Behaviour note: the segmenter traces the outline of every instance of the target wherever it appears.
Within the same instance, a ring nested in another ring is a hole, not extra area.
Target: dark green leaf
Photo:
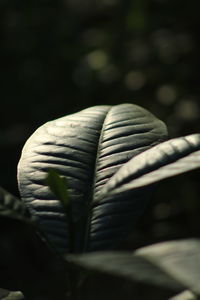
[[[22,197],[40,224],[40,228],[48,234],[49,239],[53,241],[57,248],[63,252],[69,251],[71,238],[70,237],[69,223],[66,219],[65,211],[60,203],[44,183],[49,168],[56,169],[60,176],[67,178],[68,192],[72,208],[72,220],[81,220],[74,231],[75,251],[106,249],[115,247],[128,232],[126,228],[132,228],[138,217],[143,211],[150,198],[150,194],[147,190],[143,195],[139,195],[130,205],[124,200],[116,203],[114,198],[108,204],[109,208],[107,212],[104,204],[98,203],[96,207],[92,209],[94,199],[99,197],[103,188],[113,175],[127,162],[133,157],[166,139],[167,133],[166,126],[149,112],[142,108],[132,104],[123,104],[115,106],[98,106],[89,108],[82,111],[45,124],[35,132],[27,142],[23,150],[18,169],[19,187]],[[95,221],[95,214],[105,210],[99,219]]]

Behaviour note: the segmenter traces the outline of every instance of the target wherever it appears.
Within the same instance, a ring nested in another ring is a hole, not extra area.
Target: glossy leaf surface
[[[143,151],[166,139],[167,131],[164,124],[145,109],[132,104],[123,104],[115,106],[101,106],[93,107],[71,115],[49,122],[38,129],[27,142],[23,150],[18,169],[19,188],[23,199],[31,212],[37,219],[40,227],[54,243],[60,251],[67,252],[70,248],[69,242],[70,238],[69,226],[63,209],[60,203],[50,191],[44,182],[48,169],[53,168],[62,176],[66,177],[68,185],[68,192],[71,204],[74,224],[74,243],[73,248],[75,252],[112,248],[116,246],[126,233],[127,228],[131,227],[142,212],[150,196],[147,192],[139,195],[132,201],[131,205],[127,205],[127,199],[117,203],[114,198],[108,204],[108,211],[103,207],[104,212],[97,221],[93,220],[97,210],[101,210],[102,205],[99,201],[93,209],[94,200],[99,198],[102,190],[111,177],[130,159]],[[93,218],[91,223],[91,214]]]

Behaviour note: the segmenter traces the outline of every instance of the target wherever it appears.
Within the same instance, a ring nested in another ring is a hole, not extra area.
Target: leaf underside
[[[76,252],[113,248],[118,244],[128,229],[133,226],[138,217],[143,211],[150,197],[149,192],[145,191],[143,194],[137,195],[135,199],[129,197],[119,201],[111,198],[106,205],[100,201],[93,206],[93,203],[99,199],[102,191],[113,175],[128,161],[133,157],[166,139],[167,131],[164,123],[159,120],[146,110],[133,104],[124,104],[115,106],[96,106],[68,116],[49,122],[38,129],[25,144],[18,167],[18,175],[19,187],[22,197],[32,214],[36,217],[40,227],[61,252],[69,251],[70,232],[68,222],[62,206],[44,182],[48,169],[52,168],[67,179],[69,199],[72,206],[73,219],[82,221],[75,223],[74,236],[74,248]]]

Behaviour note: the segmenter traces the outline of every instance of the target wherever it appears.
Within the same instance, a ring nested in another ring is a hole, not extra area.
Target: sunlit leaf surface
[[[118,244],[124,235],[128,233],[127,229],[132,228],[138,217],[143,211],[150,198],[150,191],[138,196],[130,203],[130,199],[116,202],[114,198],[107,203],[108,211],[105,207],[105,203],[98,202],[93,209],[94,199],[99,197],[103,188],[113,175],[128,161],[133,157],[166,139],[167,135],[166,126],[148,111],[136,105],[130,104],[123,104],[115,106],[98,106],[89,108],[77,113],[47,123],[38,129],[30,138],[24,147],[18,169],[19,186],[22,197],[30,211],[36,217],[40,227],[61,251],[65,252],[72,248],[78,251],[113,248]],[[82,217],[82,221],[76,224],[76,229],[73,233],[74,237],[74,243],[73,248],[69,244],[70,238],[69,225],[62,205],[44,182],[49,168],[55,169],[59,174],[67,179],[69,200],[72,206],[72,219],[78,220]],[[99,218],[95,217],[99,212],[103,212]]]

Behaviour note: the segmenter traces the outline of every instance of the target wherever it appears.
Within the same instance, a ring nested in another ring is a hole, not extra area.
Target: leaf
[[[58,290],[63,291],[66,289],[66,265],[62,259],[57,255],[55,250],[45,238],[38,230],[35,225],[35,224],[24,206],[24,203],[0,187],[0,288],[12,291],[22,291],[25,296],[31,294],[40,296],[43,294],[55,295],[59,295]]]
[[[158,288],[162,288],[174,295],[174,293],[184,290],[184,285],[183,285],[164,270],[158,267],[150,261],[147,261],[145,258],[141,257],[134,256],[134,253],[128,252],[96,252],[79,255],[67,255],[66,259],[68,262],[80,267],[83,270],[91,272],[93,277],[97,273],[104,274],[108,274],[113,277],[121,278],[121,287],[124,279],[130,281],[135,285],[141,285],[140,288],[146,289],[146,293],[148,294],[148,289],[153,287],[155,291]],[[167,300],[167,297],[163,298]]]
[[[172,139],[155,146],[148,150],[133,158],[118,171],[107,184],[102,191],[101,196],[96,200],[99,201],[105,197],[115,197],[119,194],[130,192],[133,190],[141,188],[151,185],[164,179],[184,173],[199,168],[200,166],[200,134],[194,134],[183,137]]]
[[[0,288],[0,299],[2,299],[6,297],[9,293],[9,291],[5,290]]]
[[[66,260],[84,269],[84,270],[108,274],[128,279],[134,282],[140,282],[147,285],[153,285],[162,287],[175,292],[184,292],[171,299],[190,300],[188,299],[198,299],[196,295],[200,295],[200,239],[187,239],[185,240],[181,240],[164,242],[141,248],[132,253],[126,252],[97,252],[79,255],[66,255]]]
[[[23,294],[22,293],[18,291],[19,292],[12,292],[4,290],[0,288],[0,299],[3,300],[23,300],[24,298]]]
[[[26,207],[23,202],[18,199],[0,187],[0,217],[5,217],[13,219],[20,220],[24,222],[29,222],[30,220],[33,216],[30,216],[30,215]]]
[[[66,253],[72,247],[76,253],[87,250],[115,248],[126,234],[126,229],[134,224],[149,200],[151,194],[147,191],[137,199],[140,203],[135,213],[135,207],[139,204],[134,200],[130,209],[125,198],[119,203],[115,203],[115,198],[109,205],[118,210],[116,214],[105,213],[96,221],[90,221],[94,199],[98,197],[106,184],[115,173],[130,159],[143,151],[166,139],[167,133],[166,126],[149,112],[138,106],[131,104],[124,104],[115,106],[98,106],[89,108],[77,113],[49,122],[38,129],[30,138],[24,147],[18,167],[18,177],[20,193],[31,213],[36,217],[40,228],[47,234],[49,238],[60,251]],[[74,232],[74,246],[70,246],[70,235],[69,226],[62,206],[44,183],[49,168],[55,169],[59,174],[67,179],[69,197],[72,206],[73,220],[84,216]],[[104,229],[97,234],[93,232],[89,239],[89,231],[97,226]],[[101,211],[102,203],[97,203],[98,209]]]
[[[197,294],[200,295],[200,239],[187,239],[184,240],[165,242],[146,247],[140,249],[135,252],[137,257],[143,258],[149,262],[153,263],[155,265],[169,274],[183,285],[188,289]]]
[[[91,224],[90,235],[94,239],[88,245],[95,250],[98,247],[93,247],[95,238],[96,245],[102,243],[101,233],[106,229],[107,223],[101,224],[102,215],[110,217],[114,215],[118,215],[121,222],[121,233],[118,229],[117,234],[123,235],[123,231],[127,233],[131,231],[131,226],[127,226],[128,220],[124,221],[128,216],[128,212],[134,211],[135,215],[141,212],[144,206],[145,198],[156,183],[169,177],[174,176],[196,169],[200,167],[200,134],[195,134],[184,137],[177,138],[162,143],[153,147],[134,157],[117,171],[102,189],[101,193],[93,202],[93,209],[91,219]],[[125,203],[126,207],[122,207],[121,202]],[[125,209],[125,214],[123,219],[123,209]]]
[[[47,184],[58,200],[60,200],[66,210],[70,203],[67,191],[67,187],[66,178],[61,177],[55,170],[51,169],[48,170],[47,176],[45,180]]]
[[[188,290],[187,290],[183,292],[182,292],[175,296],[169,299],[170,300],[197,300],[199,299],[195,294]]]

